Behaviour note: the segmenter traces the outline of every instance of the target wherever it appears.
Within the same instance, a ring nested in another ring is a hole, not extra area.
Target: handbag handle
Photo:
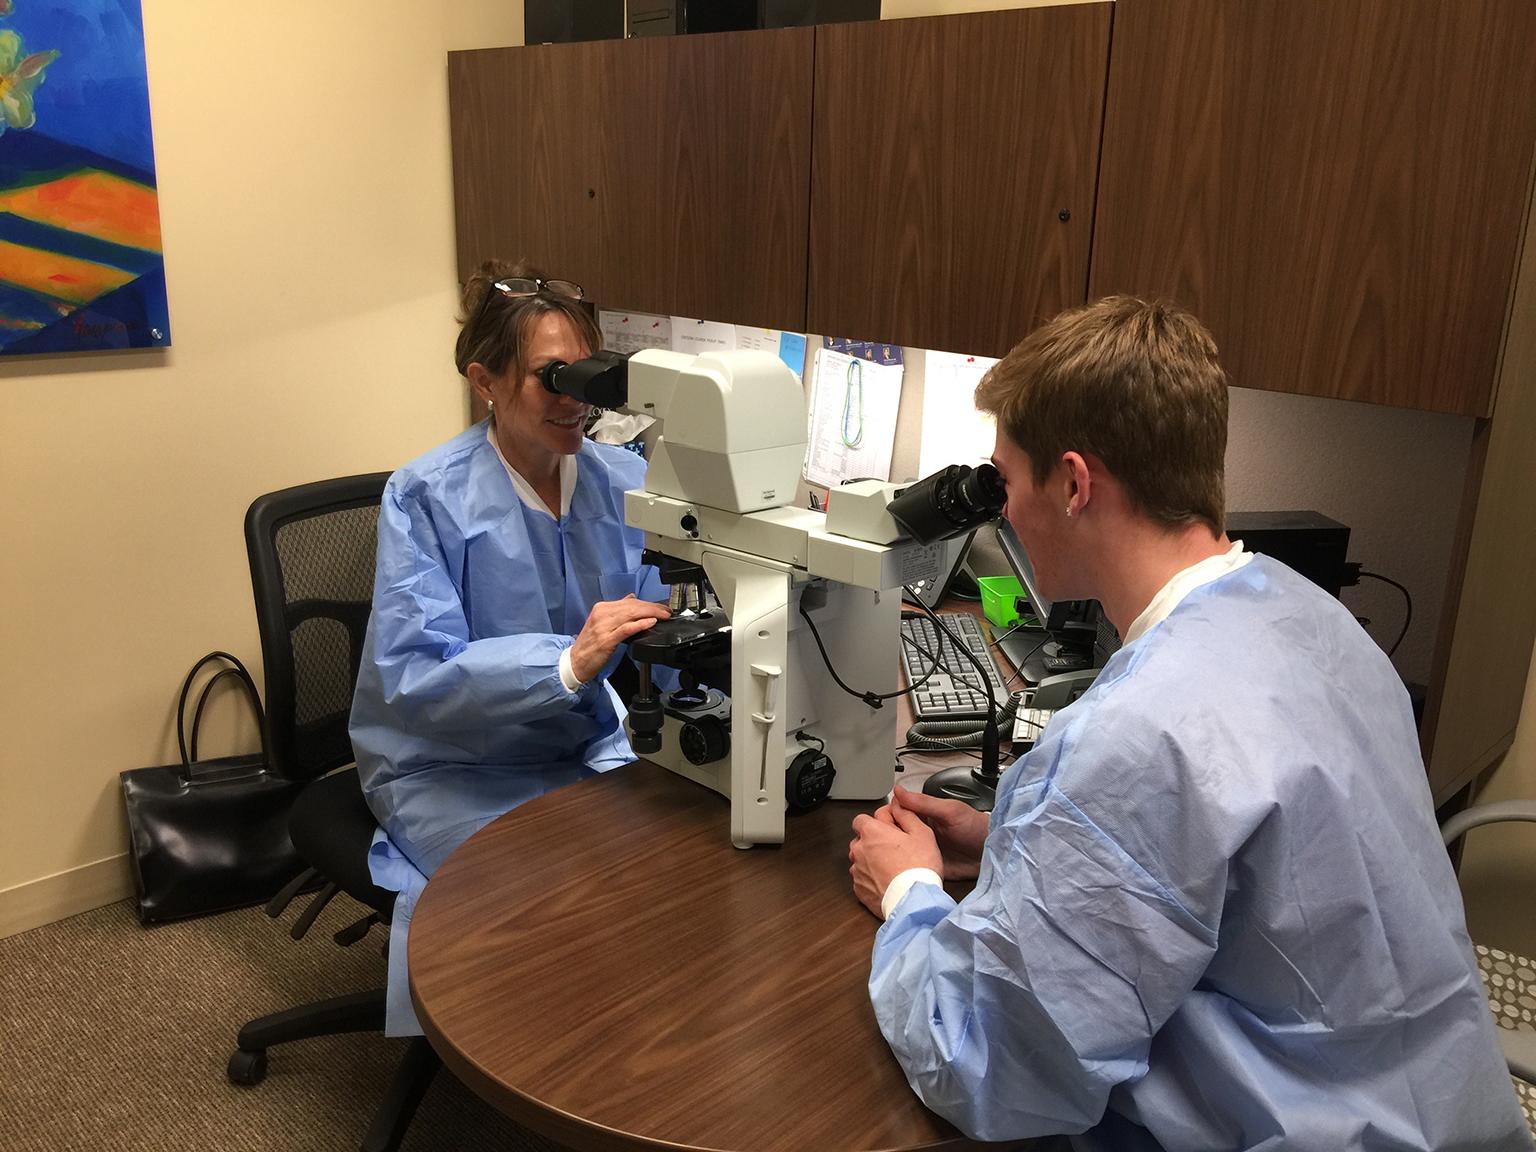
[[[243,684],[256,717],[264,755],[266,750],[265,717],[261,701],[253,680],[242,662],[231,654],[217,650],[207,654],[195,663],[184,680],[179,697],[177,716],[177,735],[184,783],[191,780],[191,763],[197,759],[197,737],[204,706],[214,685],[225,676],[235,676]],[[187,700],[197,672],[207,663],[223,660],[230,666],[222,668],[203,686],[194,709],[190,749],[185,732],[185,715]]]

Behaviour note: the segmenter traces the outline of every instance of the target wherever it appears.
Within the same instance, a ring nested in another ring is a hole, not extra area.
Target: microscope
[[[646,532],[647,557],[671,588],[671,615],[629,642],[642,684],[626,721],[634,752],[725,796],[730,800],[730,838],[737,847],[784,842],[787,811],[812,808],[824,799],[882,800],[892,787],[896,710],[880,705],[897,694],[902,586],[936,575],[941,552],[936,540],[913,539],[890,511],[904,490],[882,482],[855,483],[834,491],[826,513],[793,506],[806,446],[805,402],[800,380],[780,359],[763,351],[739,351],[691,355],[650,348],[627,356],[605,351],[576,363],[553,362],[540,375],[547,390],[659,421],[644,487],[625,493],[625,522]],[[931,490],[907,501],[948,526],[954,485],[947,485],[944,510]],[[676,669],[679,688],[663,692],[654,681],[653,668]]]

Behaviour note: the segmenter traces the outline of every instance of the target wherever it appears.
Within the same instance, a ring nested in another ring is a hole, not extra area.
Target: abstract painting
[[[0,354],[27,354],[169,345],[170,341],[140,0],[0,0]]]

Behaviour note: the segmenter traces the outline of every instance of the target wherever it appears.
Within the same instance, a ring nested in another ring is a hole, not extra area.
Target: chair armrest
[[[1512,821],[1536,822],[1536,800],[1512,800],[1472,806],[1451,817],[1441,828],[1443,842],[1449,846],[1471,829],[1485,824]]]
[[[1536,1032],[1526,1029],[1514,1030],[1498,1026],[1497,1030],[1500,1047],[1512,1075],[1528,1083],[1536,1084]]]

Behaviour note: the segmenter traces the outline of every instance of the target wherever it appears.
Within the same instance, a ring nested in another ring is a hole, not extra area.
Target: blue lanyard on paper
[[[845,380],[845,395],[842,417],[841,438],[843,445],[855,449],[861,444],[864,432],[863,405],[863,380],[862,359],[851,358],[848,365]]]

